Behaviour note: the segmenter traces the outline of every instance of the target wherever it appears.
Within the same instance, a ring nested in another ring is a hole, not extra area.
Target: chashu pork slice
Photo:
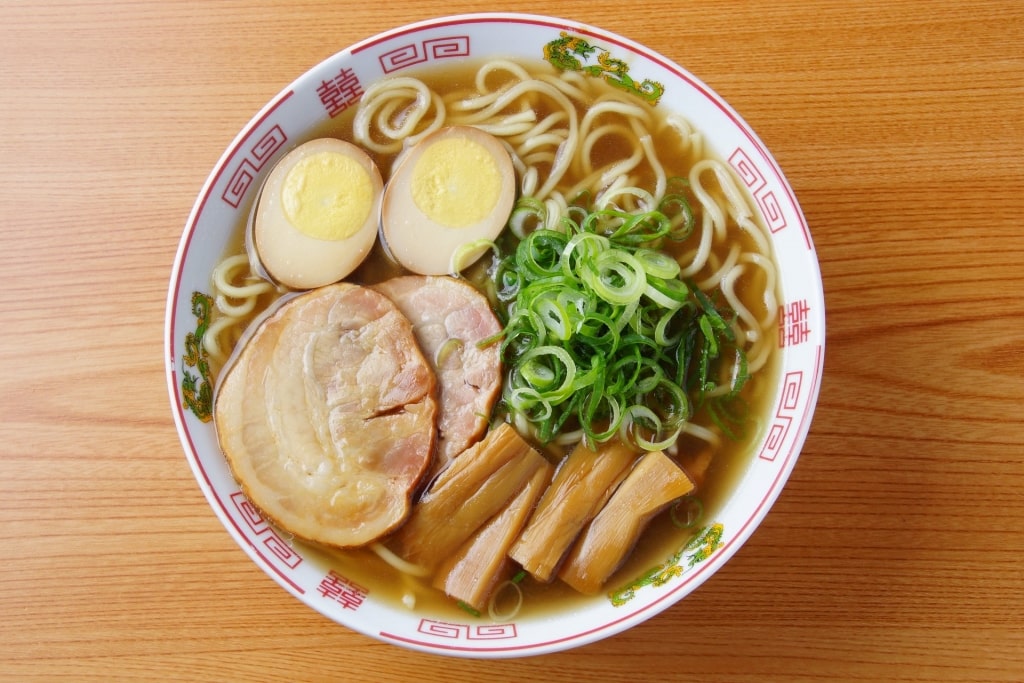
[[[465,281],[446,276],[427,276],[412,275],[393,278],[373,286],[392,299],[412,324],[415,335],[424,353],[434,366],[439,384],[439,435],[437,457],[431,472],[438,473],[468,447],[480,440],[486,430],[490,414],[501,388],[502,373],[499,344],[478,345],[483,341],[497,335],[502,329],[485,296]]]
[[[338,547],[353,547],[368,544],[398,527],[409,516],[413,494],[430,464],[436,440],[436,381],[432,368],[419,350],[409,322],[388,298],[366,287],[341,283],[310,291],[287,301],[260,323],[225,372],[213,406],[217,437],[237,482],[253,503],[275,524],[303,539]]]

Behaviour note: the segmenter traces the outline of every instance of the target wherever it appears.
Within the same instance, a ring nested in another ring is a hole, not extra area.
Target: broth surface
[[[705,514],[693,528],[681,529],[674,526],[667,512],[653,521],[634,552],[604,587],[606,592],[613,591],[672,556],[704,525],[714,521],[715,515],[749,465],[754,445],[762,438],[768,412],[778,384],[780,354],[773,348],[766,364],[750,378],[740,394],[749,407],[749,417],[742,439],[723,438],[698,493]],[[449,598],[425,581],[399,573],[370,550],[340,551],[310,546],[296,540],[308,553],[321,555],[346,576],[370,589],[373,595],[399,605],[411,588],[416,596],[416,610],[451,618],[468,616]],[[691,166],[699,159],[681,144],[677,130],[665,124],[665,112],[660,108],[651,108],[652,144],[665,164],[668,176],[686,177]],[[524,595],[523,609],[519,616],[558,611],[594,599],[579,595],[556,579],[546,586],[527,577],[522,584]],[[459,65],[406,70],[400,75],[416,77],[442,95],[471,88],[480,62],[467,62]],[[368,259],[346,280],[361,284],[372,284],[407,272],[389,258],[379,239]],[[355,107],[324,123],[295,144],[326,135],[353,142],[352,127]],[[611,135],[592,150],[591,161],[595,168],[633,153],[632,145]],[[763,272],[755,268],[752,275],[741,276],[735,289],[744,302],[756,302],[766,283]],[[715,262],[724,262],[734,241],[739,240],[743,250],[753,249],[752,240],[744,231],[732,228],[731,241],[713,255]],[[387,182],[397,155],[381,154],[368,150]],[[465,273],[466,278],[480,286],[488,266],[486,258]],[[238,225],[228,255],[243,251],[244,221]],[[690,238],[670,247],[675,256],[696,248],[696,231]],[[581,172],[570,170],[559,186],[570,187],[577,183]],[[535,63],[518,62],[526,67],[556,73],[548,63],[539,60]],[[680,440],[680,450],[703,446],[686,436]],[[538,119],[550,114],[543,100],[537,99]],[[699,412],[691,421],[709,427],[708,416]],[[708,191],[721,196],[722,189],[709,182]],[[652,177],[641,177],[636,184],[641,186],[654,182]],[[621,93],[605,85],[608,94],[622,97]],[[260,304],[265,306],[273,296],[269,296]],[[693,278],[700,281],[703,271]],[[755,212],[755,220],[760,223],[760,216]]]

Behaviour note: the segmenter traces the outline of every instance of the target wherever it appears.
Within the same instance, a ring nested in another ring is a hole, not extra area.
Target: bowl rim
[[[318,61],[276,93],[243,126],[226,147],[207,176],[190,211],[175,254],[166,301],[164,329],[165,372],[175,427],[193,474],[208,503],[229,533],[263,572],[300,601],[336,623],[373,638],[418,651],[481,658],[515,657],[555,652],[588,644],[620,633],[659,614],[681,600],[711,577],[746,543],[773,506],[789,478],[803,448],[817,404],[824,367],[825,327],[824,287],[819,264],[805,216],[788,181],[773,156],[748,123],[725,100],[683,66],[636,41],[588,23],[546,15],[516,12],[472,12],[433,17],[397,26],[362,39]],[[175,344],[182,271],[207,200],[238,149],[281,104],[328,65],[395,38],[437,27],[481,23],[527,24],[573,31],[617,46],[654,63],[688,83],[732,121],[768,163],[799,220],[801,233],[808,249],[809,280],[815,284],[810,293],[819,316],[814,332],[815,356],[812,362],[813,373],[802,416],[790,443],[789,452],[752,515],[708,561],[701,569],[642,607],[617,618],[538,645],[527,643],[518,648],[450,648],[405,640],[401,636],[363,627],[359,620],[342,621],[322,603],[303,597],[303,591],[283,573],[270,571],[268,563],[259,559],[259,552],[227,512],[200,460],[199,450],[186,423],[181,398]]]

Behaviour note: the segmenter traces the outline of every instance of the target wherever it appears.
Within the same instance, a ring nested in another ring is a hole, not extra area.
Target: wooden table
[[[491,6],[466,2],[62,2],[13,1],[0,8],[0,236],[0,383],[0,680],[195,680],[824,681],[1024,681],[1024,54],[1024,6],[1017,2],[911,1],[829,3],[511,2],[498,9],[559,14],[609,28],[651,46],[695,72],[737,108],[776,155],[806,213],[821,261],[827,300],[828,343],[818,412],[796,471],[766,521],[729,564],[686,600],[625,634],[563,654],[500,662],[445,659],[382,644],[329,622],[288,595],[251,563],[214,516],[189,470],[173,426],[164,376],[162,335],[168,278],[182,227],[205,177],[241,125],[292,78],[347,44],[411,20]]]

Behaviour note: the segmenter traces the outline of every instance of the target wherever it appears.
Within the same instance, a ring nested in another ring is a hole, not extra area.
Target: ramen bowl
[[[724,565],[753,533],[775,501],[796,463],[811,422],[822,374],[825,325],[821,280],[811,235],[793,192],[769,151],[738,113],[696,77],[667,58],[627,38],[575,21],[535,15],[489,13],[446,17],[404,26],[362,41],[317,64],[271,99],[231,142],[202,187],[184,229],[171,277],[166,312],[166,372],[173,414],[185,455],[206,498],[225,528],[258,567],[301,602],[344,627],[397,646],[444,655],[483,658],[519,657],[568,649],[610,637],[659,614],[687,596]],[[525,605],[519,611],[482,614],[434,599],[415,599],[405,579],[380,575],[366,552],[340,553],[300,541],[268,520],[239,487],[220,448],[212,417],[216,377],[203,342],[216,311],[211,274],[227,253],[242,243],[240,235],[268,173],[286,153],[350,116],[368,90],[382,80],[501,58],[543,63],[584,83],[603,81],[643,108],[682,115],[701,140],[705,153],[719,159],[752,212],[777,267],[770,330],[773,378],[755,412],[744,458],[733,465],[728,485],[667,544],[656,545],[615,575],[597,595],[552,597],[546,606]]]

